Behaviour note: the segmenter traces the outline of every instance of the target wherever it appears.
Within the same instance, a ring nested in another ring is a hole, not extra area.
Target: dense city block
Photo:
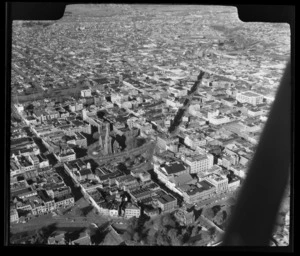
[[[220,243],[252,160],[290,53],[290,32],[288,24],[244,23],[239,20],[236,8],[219,6],[133,5],[68,5],[63,19],[55,21],[14,21],[12,40],[10,178],[10,243],[89,245],[185,245],[214,246]],[[289,189],[282,205],[271,245],[287,245],[289,233]]]

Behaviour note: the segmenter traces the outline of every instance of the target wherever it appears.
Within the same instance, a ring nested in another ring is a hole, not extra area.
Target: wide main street
[[[228,199],[232,198],[232,197],[236,199],[238,193],[238,189],[234,191],[228,191],[230,192],[220,194],[206,200],[201,201],[195,204],[195,207],[199,209],[203,207],[211,207],[217,204],[220,204],[227,201]]]

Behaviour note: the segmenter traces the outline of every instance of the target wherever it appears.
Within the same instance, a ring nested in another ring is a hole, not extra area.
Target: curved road
[[[224,230],[223,230],[220,228],[213,222],[209,219],[207,218],[203,215],[200,216],[200,217],[202,221],[206,223],[211,226],[215,227],[218,232],[222,234],[224,234]]]

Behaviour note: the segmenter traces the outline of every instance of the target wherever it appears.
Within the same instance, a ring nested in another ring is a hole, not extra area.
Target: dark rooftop
[[[161,167],[164,167],[168,174],[173,174],[186,170],[185,166],[183,164],[177,163],[173,163],[168,165],[166,164]]]

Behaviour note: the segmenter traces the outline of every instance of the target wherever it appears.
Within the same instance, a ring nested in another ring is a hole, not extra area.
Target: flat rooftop
[[[187,160],[194,162],[194,161],[198,161],[202,160],[207,159],[207,155],[191,155],[193,156],[189,156],[188,155]]]
[[[180,163],[173,163],[169,164],[165,164],[160,167],[164,167],[167,173],[169,174],[173,174],[183,171],[187,170],[186,169],[184,165]]]
[[[32,138],[28,137],[23,137],[25,138],[21,138],[13,139],[11,141],[11,146],[17,145],[20,144],[31,143],[33,142]]]
[[[261,95],[258,94],[250,91],[246,91],[248,92],[244,92],[240,94],[250,97],[257,97]]]
[[[167,194],[168,195],[163,195],[157,199],[163,204],[166,204],[177,200],[172,196]]]
[[[71,122],[76,126],[80,126],[84,125],[84,123],[78,120],[75,120]]]
[[[221,176],[213,173],[213,174],[208,175],[207,178],[209,178],[213,180],[218,181],[224,180],[226,179]]]
[[[202,193],[203,191],[211,189],[214,186],[208,182],[204,180],[203,180],[199,182],[198,181],[198,186],[193,186],[188,190],[185,192],[189,195],[195,195],[197,193]]]

